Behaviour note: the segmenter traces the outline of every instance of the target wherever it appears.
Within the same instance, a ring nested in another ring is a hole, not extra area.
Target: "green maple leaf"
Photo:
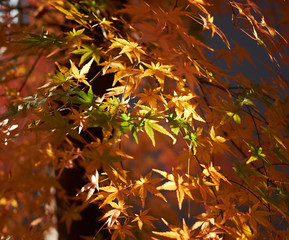
[[[82,54],[79,64],[79,65],[83,64],[86,60],[92,57],[93,57],[97,64],[99,64],[100,59],[100,55],[103,53],[99,50],[103,49],[100,47],[101,48],[96,48],[94,44],[92,42],[91,46],[90,46],[83,44],[82,43],[81,48],[76,50],[72,51],[72,53],[77,54]]]
[[[165,128],[158,124],[156,120],[149,119],[145,119],[144,126],[145,131],[150,138],[153,144],[154,147],[155,145],[154,130],[166,135],[172,138],[174,142],[174,144],[176,140],[174,136],[168,132]]]

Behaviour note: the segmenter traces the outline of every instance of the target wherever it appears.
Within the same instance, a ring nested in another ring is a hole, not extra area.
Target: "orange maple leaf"
[[[133,191],[139,190],[139,197],[141,198],[142,204],[142,208],[144,208],[145,201],[147,196],[147,192],[149,192],[155,196],[157,196],[161,198],[166,202],[168,201],[165,198],[154,185],[160,181],[162,180],[155,178],[150,178],[152,173],[151,171],[150,173],[145,176],[145,178],[142,177],[136,182],[134,188],[133,186]]]
[[[117,220],[121,213],[127,215],[126,209],[130,207],[131,206],[125,206],[124,202],[122,200],[118,202],[118,204],[114,202],[111,202],[109,203],[114,209],[111,210],[106,213],[105,214],[100,220],[102,220],[106,218],[108,218],[102,227],[106,224],[109,231],[111,230],[113,226],[117,221]]]
[[[138,104],[144,104],[142,103],[147,102],[153,109],[157,109],[157,101],[162,101],[160,102],[166,103],[165,99],[160,95],[160,88],[156,88],[152,90],[150,89],[148,90],[144,89],[144,93],[137,94],[137,97],[140,97],[140,101],[139,99]]]
[[[150,209],[148,209],[144,211],[140,210],[140,215],[136,214],[136,218],[131,221],[133,222],[137,221],[139,229],[142,230],[143,224],[145,224],[154,228],[155,228],[151,221],[153,220],[157,220],[157,219],[151,216],[147,215],[147,214],[149,210]]]

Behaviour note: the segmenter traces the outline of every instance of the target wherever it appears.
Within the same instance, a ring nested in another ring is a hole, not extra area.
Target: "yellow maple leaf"
[[[214,126],[212,126],[210,131],[210,135],[213,141],[217,143],[223,143],[227,140],[226,139],[220,136],[216,136],[214,128]]]
[[[172,65],[163,65],[158,62],[155,65],[152,61],[151,64],[143,63],[141,63],[147,67],[142,76],[143,77],[151,76],[155,76],[158,81],[159,81],[161,88],[162,89],[164,89],[164,85],[165,77],[168,77],[173,79],[177,78],[172,74]]]
[[[94,58],[92,58],[88,63],[84,65],[82,69],[79,71],[78,69],[72,61],[70,60],[71,67],[70,69],[70,73],[72,77],[85,84],[88,86],[90,86],[90,85],[86,80],[86,74],[88,73],[91,66],[94,60]]]
[[[185,220],[183,218],[183,226],[182,228],[171,225],[166,221],[162,217],[162,221],[169,227],[171,231],[163,232],[159,232],[153,231],[154,234],[164,237],[172,239],[181,240],[187,240],[191,239],[190,237],[190,233],[191,231],[186,224]]]
[[[191,194],[190,189],[190,188],[195,187],[191,184],[189,187],[188,183],[185,183],[183,177],[174,171],[173,170],[173,174],[170,174],[164,171],[156,170],[158,169],[154,169],[152,170],[160,174],[169,180],[169,181],[158,187],[156,188],[159,190],[165,190],[172,191],[176,191],[179,209],[182,209],[182,204],[184,200],[185,196],[187,196],[191,199],[194,199]]]
[[[217,171],[221,170],[219,166],[215,167],[214,167],[212,162],[211,161],[210,166],[206,166],[202,164],[200,165],[204,168],[203,173],[205,176],[210,177],[213,183],[214,186],[215,184],[217,191],[219,188],[219,187],[221,179],[226,182],[230,184],[231,184],[227,179],[227,178]],[[210,184],[210,182],[206,182],[209,184]]]
[[[142,48],[138,45],[138,43],[125,40],[125,39],[118,38],[114,38],[112,41],[112,46],[111,44],[110,49],[116,48],[120,48],[122,49],[120,53],[119,53],[120,55],[124,53],[126,54],[129,59],[132,64],[133,62],[133,58],[136,58],[140,63],[140,57],[143,53],[144,56],[146,54]]]

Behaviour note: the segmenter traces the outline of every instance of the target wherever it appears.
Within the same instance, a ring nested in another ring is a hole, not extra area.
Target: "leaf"
[[[79,94],[78,100],[82,103],[92,103],[94,98],[94,96],[92,91],[92,87],[90,86],[87,94],[83,91],[81,91],[77,94]]]
[[[144,89],[144,93],[141,93],[137,94],[137,97],[141,97],[140,98],[137,104],[144,104],[142,103],[147,102],[150,106],[151,108],[156,109],[157,109],[157,101],[162,101],[160,102],[166,103],[165,99],[160,95],[160,88],[156,88],[152,90],[150,89],[148,90]]]
[[[153,146],[155,146],[154,131],[152,130],[155,130],[172,138],[174,142],[174,144],[176,140],[173,135],[172,135],[164,128],[161,125],[157,124],[158,121],[150,119],[145,119],[144,122],[144,127],[145,131],[150,138],[153,144]]]
[[[126,209],[130,207],[131,206],[125,206],[124,202],[123,201],[119,201],[118,204],[114,202],[110,202],[110,204],[114,209],[111,210],[104,214],[104,216],[98,220],[104,220],[102,219],[108,218],[105,223],[106,224],[109,231],[111,230],[117,221],[121,213],[127,215]]]
[[[266,178],[264,175],[253,169],[245,162],[238,163],[237,161],[233,161],[235,162],[235,167],[232,168],[236,171],[238,177],[244,180],[245,182],[249,184],[251,183],[251,179],[250,176],[255,176],[259,177]]]
[[[43,27],[40,35],[29,33],[28,34],[30,37],[15,41],[12,42],[17,43],[24,43],[29,44],[29,48],[33,48],[37,47],[42,48],[47,48],[51,46],[52,45],[54,45],[59,48],[62,48],[63,39],[61,34],[57,36],[53,34],[48,34],[48,30],[46,33]]]
[[[250,148],[251,150],[249,151],[253,153],[252,154],[250,158],[246,161],[246,164],[248,164],[252,162],[257,160],[261,160],[268,164],[270,164],[270,163],[267,159],[265,154],[261,152],[263,151],[262,147],[259,147],[253,144],[254,143],[248,144],[250,143],[245,142]]]
[[[239,125],[241,124],[241,119],[239,115],[238,114],[234,114],[233,117],[233,119],[235,122],[236,123]]]
[[[239,125],[241,124],[241,119],[239,115],[233,112],[227,112],[229,111],[226,112],[227,116],[230,116],[228,117],[233,118],[234,122]]]
[[[79,192],[78,192],[76,196],[77,196],[81,193],[85,191],[89,190],[86,199],[87,200],[92,196],[96,188],[97,191],[99,191],[99,174],[97,170],[96,169],[94,176],[93,174],[88,176],[90,182],[83,186]]]
[[[107,187],[103,187],[99,188],[100,191],[104,191],[101,193],[104,194],[106,197],[102,204],[98,207],[101,208],[106,205],[111,203],[114,199],[118,199],[119,202],[123,202],[125,194],[128,194],[129,192],[125,187],[121,186],[113,187],[115,186],[105,186]]]
[[[81,207],[74,204],[71,207],[67,208],[62,217],[60,220],[60,222],[64,221],[65,223],[67,232],[70,233],[70,231],[71,225],[73,221],[78,221],[82,219],[81,214],[80,216]]]
[[[133,227],[127,224],[129,223],[125,222],[123,225],[119,222],[117,222],[116,225],[113,226],[114,231],[111,238],[112,240],[116,240],[119,235],[121,240],[125,240],[129,238],[127,237],[134,238],[135,238],[134,234],[128,229],[130,229]]]
[[[77,30],[73,29],[74,30],[67,32],[69,33],[65,33],[67,36],[63,39],[66,41],[70,41],[75,43],[77,47],[77,48],[79,51],[82,44],[82,40],[93,40],[93,39],[84,34],[83,33],[85,29],[84,28],[82,29]]]
[[[157,190],[163,190],[172,191],[176,191],[179,208],[181,211],[182,207],[182,204],[184,200],[185,195],[187,195],[190,199],[194,199],[191,194],[190,189],[191,188],[195,187],[194,186],[193,184],[189,186],[188,184],[184,182],[183,176],[181,176],[175,171],[173,171],[173,174],[170,174],[164,171],[156,170],[158,169],[154,169],[152,170],[160,174],[169,180],[169,181],[158,187],[157,186]]]
[[[139,229],[142,230],[143,225],[145,224],[151,227],[155,228],[151,221],[156,220],[157,220],[157,219],[151,216],[147,215],[149,211],[149,209],[143,211],[141,210],[140,209],[140,214],[136,214],[136,217],[131,221],[133,222],[137,221]]]
[[[153,129],[148,121],[145,121],[144,127],[145,131],[150,138],[152,142],[153,146],[155,146],[154,132]]]
[[[210,131],[210,135],[213,141],[220,144],[224,143],[226,140],[226,139],[220,136],[216,136],[215,133],[214,126],[212,126]]]
[[[226,182],[230,184],[231,185],[230,181],[228,181],[228,180],[224,175],[219,172],[220,168],[221,167],[214,167],[212,161],[209,166],[206,166],[202,164],[200,164],[203,168],[203,174],[208,177],[210,177],[213,183],[216,187],[217,190],[219,190],[219,188],[221,181],[220,181],[221,179]]]
[[[259,203],[255,203],[249,210],[249,221],[250,225],[255,232],[259,231],[258,230],[257,223],[258,223],[263,226],[272,231],[274,231],[274,229],[272,225],[266,217],[267,217],[273,214],[271,213],[266,211],[258,210]]]
[[[176,79],[176,78],[172,73],[172,65],[162,65],[162,64],[158,62],[155,64],[152,62],[149,64],[142,62],[143,65],[147,67],[147,69],[146,69],[141,77],[142,78],[149,76],[155,76],[158,81],[160,84],[162,91],[164,88],[165,77],[170,77],[168,78]]]
[[[145,202],[147,196],[147,192],[151,193],[153,195],[162,198],[166,203],[167,201],[165,198],[159,191],[155,186],[154,184],[155,184],[162,180],[155,178],[151,178],[151,176],[152,172],[151,172],[144,177],[146,178],[141,177],[135,184],[133,188],[133,191],[137,191],[139,192],[138,195],[141,199],[142,204],[142,208],[144,208]]]
[[[142,48],[138,45],[138,43],[128,41],[124,39],[118,38],[116,38],[112,40],[112,44],[109,49],[120,48],[122,49],[120,53],[119,53],[120,55],[124,53],[126,54],[129,59],[132,64],[133,62],[133,58],[136,58],[140,63],[140,57],[143,53],[144,56],[146,54]]]
[[[183,218],[183,227],[181,228],[168,224],[162,217],[163,222],[169,227],[171,231],[163,232],[159,232],[153,231],[153,233],[162,237],[164,237],[172,239],[183,240],[187,240],[191,239],[190,236],[190,230],[186,224],[185,220]]]
[[[78,80],[78,81],[83,83],[90,87],[90,84],[85,80],[86,78],[86,74],[88,73],[94,59],[92,58],[88,63],[84,65],[82,69],[79,71],[78,69],[72,61],[70,60],[71,67],[70,72],[72,76],[73,77]]]
[[[212,30],[212,34],[211,37],[213,38],[215,33],[217,33],[222,40],[226,45],[229,50],[230,48],[230,44],[225,35],[213,22],[214,21],[214,17],[209,14],[207,14],[207,18],[206,18],[201,15],[200,16],[203,21],[203,28],[206,29],[210,29]]]
[[[102,48],[103,47],[98,48],[97,49],[93,43],[89,46],[84,44],[81,45],[81,49],[78,49],[71,52],[75,54],[80,54],[82,55],[79,63],[79,67],[81,65],[87,60],[92,57],[93,57],[94,61],[99,65],[100,57],[103,53],[100,51]]]

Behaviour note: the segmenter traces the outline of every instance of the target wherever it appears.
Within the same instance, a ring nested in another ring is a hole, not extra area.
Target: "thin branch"
[[[26,84],[29,78],[37,64],[43,53],[45,49],[43,48],[38,55],[30,69],[26,76],[26,77],[19,90],[19,92],[21,92]]]

